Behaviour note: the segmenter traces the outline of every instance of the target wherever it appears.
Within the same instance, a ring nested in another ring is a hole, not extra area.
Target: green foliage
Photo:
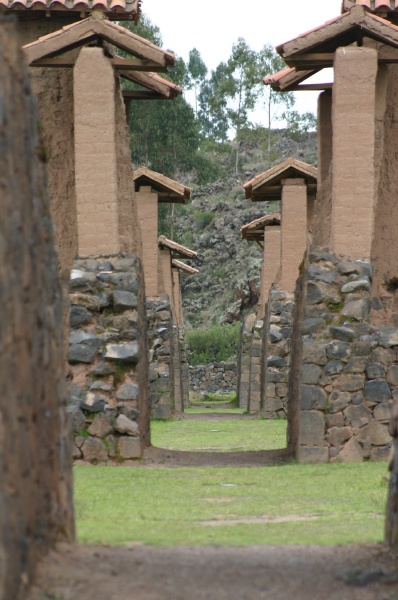
[[[199,230],[202,230],[206,228],[213,221],[215,217],[215,213],[210,211],[195,211],[194,214],[195,222]]]
[[[316,118],[314,114],[309,112],[301,114],[296,111],[291,111],[283,113],[282,118],[286,120],[287,124],[286,132],[289,137],[297,142],[299,142],[303,140],[305,136],[310,131],[315,131],[317,124]]]
[[[240,329],[240,321],[231,325],[227,324],[217,325],[204,329],[191,330],[186,332],[186,340],[189,359],[190,364],[194,365],[207,364],[213,362],[225,361],[237,355]]]

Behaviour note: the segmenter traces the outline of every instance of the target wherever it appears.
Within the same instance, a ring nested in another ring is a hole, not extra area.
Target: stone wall
[[[174,409],[174,386],[172,356],[173,356],[173,325],[171,308],[169,298],[166,294],[158,298],[147,299],[148,339],[150,374],[150,400],[152,417],[162,419],[170,418]]]
[[[0,600],[10,600],[26,596],[24,588],[32,580],[36,564],[58,540],[74,537],[71,467],[69,437],[64,407],[64,388],[62,340],[62,306],[52,228],[50,220],[43,143],[37,132],[38,115],[36,103],[32,97],[29,79],[23,60],[13,21],[0,16],[0,184],[1,194],[0,235],[2,318],[0,332],[0,343],[3,350],[0,370]]]
[[[189,367],[190,374],[189,381],[189,387],[193,396],[198,396],[216,392],[229,393],[235,393],[237,389],[237,365],[235,361],[225,362],[221,362],[212,364],[193,366]]]
[[[263,342],[264,350],[264,378],[262,407],[266,418],[286,417],[288,413],[288,384],[291,356],[291,326],[294,303],[292,295],[283,293],[272,287],[266,307],[266,326],[263,331],[267,339]]]
[[[126,461],[140,457],[145,446],[149,444],[149,398],[147,360],[146,323],[143,277],[140,260],[134,255],[100,256],[75,260],[70,283],[70,334],[68,355],[71,397],[68,409],[72,419],[74,434],[73,459],[98,464],[117,461]]]
[[[376,328],[369,323],[370,307],[375,300],[370,298],[371,276],[371,264],[361,260],[349,262],[338,257],[328,251],[314,247],[310,252],[308,262],[301,284],[304,290],[297,313],[303,318],[296,318],[294,325],[298,354],[302,356],[299,372],[300,384],[297,388],[300,405],[300,428],[298,446],[298,457],[301,462],[321,462],[378,460],[387,458],[391,440],[388,430],[388,424],[392,399],[398,397],[398,329],[390,326]],[[291,377],[297,377],[297,372],[293,372]]]

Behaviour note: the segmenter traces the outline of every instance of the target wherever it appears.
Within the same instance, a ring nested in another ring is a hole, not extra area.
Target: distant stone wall
[[[1,310],[0,344],[2,349],[0,371],[0,600],[12,600],[26,597],[26,587],[33,579],[36,565],[58,541],[74,537],[70,444],[64,403],[65,395],[63,366],[62,305],[52,227],[49,215],[44,147],[37,130],[39,118],[13,20],[0,16],[0,184],[1,194],[0,239],[0,262]]]
[[[263,345],[265,354],[263,367],[264,371],[263,399],[262,406],[265,418],[287,417],[288,411],[288,382],[291,358],[291,327],[294,304],[293,296],[279,291],[274,287],[270,292],[269,298],[266,307],[266,326],[263,333],[267,338]]]
[[[300,462],[323,462],[377,460],[385,459],[389,452],[391,441],[388,428],[392,399],[398,398],[398,328],[389,326],[377,328],[370,325],[369,318],[372,301],[370,296],[371,278],[371,264],[361,260],[350,262],[343,260],[326,250],[313,248],[310,253],[303,281],[305,291],[301,300],[303,306],[299,307],[302,317],[294,320],[295,333],[299,338],[300,348],[298,354],[302,356],[299,375],[301,385],[297,386],[300,409],[300,426],[297,452]]]
[[[150,394],[151,414],[153,418],[166,419],[171,417],[174,409],[174,386],[172,356],[173,356],[173,328],[172,315],[169,297],[166,294],[158,298],[152,298],[147,301],[148,339],[150,374]]]
[[[189,380],[189,387],[193,396],[205,395],[207,393],[214,393],[218,392],[227,393],[234,393],[237,389],[237,364],[235,360],[230,362],[222,362],[211,364],[195,366],[189,366],[190,375]]]
[[[75,460],[98,464],[126,461],[140,457],[145,446],[149,444],[149,402],[146,337],[146,321],[141,263],[134,254],[112,256],[101,256],[75,260],[70,283],[70,332],[68,355],[71,397],[68,409],[73,425],[74,439],[73,456]]]

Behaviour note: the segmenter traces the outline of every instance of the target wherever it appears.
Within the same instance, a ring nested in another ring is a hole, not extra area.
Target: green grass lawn
[[[190,407],[184,409],[184,413],[191,414],[210,414],[214,413],[225,414],[244,414],[246,411],[242,408],[216,408],[218,407],[207,408],[203,405],[197,406],[193,405]],[[226,406],[223,403],[222,406]]]
[[[289,465],[277,467],[243,468],[145,468],[75,467],[75,505],[79,541],[90,543],[126,544],[136,542],[158,545],[212,545],[289,544],[346,544],[354,542],[379,542],[383,536],[383,516],[387,487],[383,479],[386,474],[386,465],[382,463],[362,463],[364,464]]]
[[[256,420],[222,421],[196,421],[192,420],[156,421],[151,422],[151,432],[152,444],[157,447],[166,448],[174,450],[206,451],[250,451],[286,448],[286,432],[287,420],[277,420],[269,421],[257,419]]]

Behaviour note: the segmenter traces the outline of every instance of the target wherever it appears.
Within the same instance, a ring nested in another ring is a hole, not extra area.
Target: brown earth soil
[[[240,452],[200,452],[180,451],[151,447],[145,450],[143,461],[143,465],[153,467],[204,467],[208,466],[217,467],[244,467],[275,466],[285,464],[288,460],[293,458],[292,454],[288,449]]]
[[[23,600],[254,600],[398,600],[398,587],[397,556],[380,545],[357,545],[342,547],[296,546],[261,546],[228,548],[216,547],[189,547],[157,548],[132,544],[130,547],[88,546],[82,545],[72,546],[62,545],[42,563],[36,584]]]

